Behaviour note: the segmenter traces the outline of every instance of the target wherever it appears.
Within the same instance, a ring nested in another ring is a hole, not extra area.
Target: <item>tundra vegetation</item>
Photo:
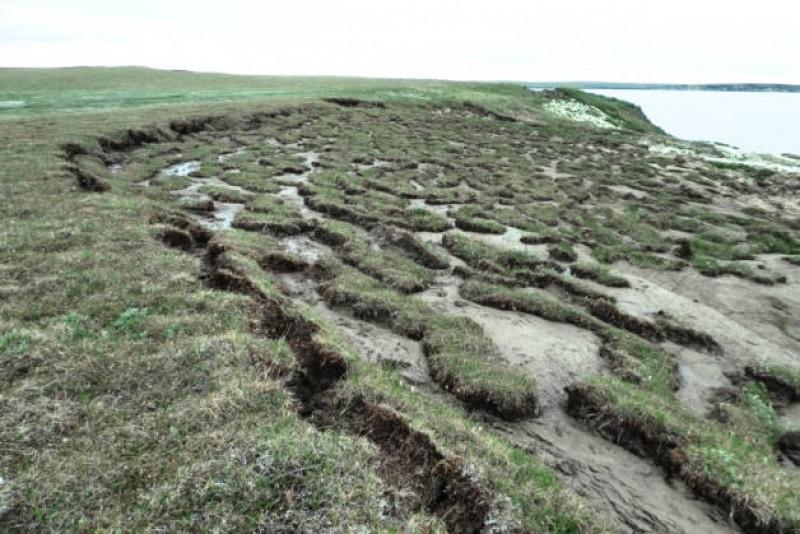
[[[631,105],[570,89],[534,93],[515,85],[340,79],[241,77],[128,69],[72,69],[60,71],[3,70],[0,101],[24,103],[0,108],[0,187],[4,222],[0,258],[0,531],[129,530],[476,532],[598,532],[622,529],[614,513],[572,490],[569,479],[536,449],[500,432],[558,410],[582,429],[657,464],[653,477],[675,477],[745,532],[800,531],[800,476],[790,438],[799,421],[781,416],[800,400],[798,264],[800,213],[789,200],[800,191],[800,172],[778,172],[648,149],[674,142]],[[571,381],[558,404],[546,403],[548,371],[508,360],[503,343],[475,317],[455,314],[430,302],[447,284],[456,284],[459,305],[571,326],[597,337],[600,372]],[[743,357],[725,332],[707,332],[695,316],[664,312],[642,313],[625,302],[649,280],[676,282],[690,278],[706,285],[721,281],[773,302],[774,322],[752,328],[794,355],[794,361],[765,352]],[[707,410],[685,403],[686,380],[678,350],[715,359],[729,378],[729,386],[703,392]],[[420,349],[415,361],[364,353],[370,331]]]

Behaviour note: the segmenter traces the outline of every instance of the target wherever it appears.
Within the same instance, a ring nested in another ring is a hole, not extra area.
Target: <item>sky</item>
[[[50,67],[88,65],[138,65],[160,68],[247,74],[324,75],[471,80],[542,81],[578,80],[665,83],[751,82],[800,84],[800,34],[797,21],[800,8],[788,0],[731,1],[687,0],[452,1],[410,0],[395,2],[344,0],[252,0],[201,1],[140,0],[121,2],[111,0],[0,0],[0,67]]]

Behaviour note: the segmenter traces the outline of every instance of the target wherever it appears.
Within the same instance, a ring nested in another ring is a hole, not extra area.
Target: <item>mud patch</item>
[[[285,337],[293,350],[300,366],[287,384],[300,403],[299,412],[321,430],[334,427],[365,437],[377,445],[384,455],[383,469],[386,477],[410,483],[419,497],[419,504],[445,521],[450,531],[475,533],[483,529],[490,507],[489,500],[464,472],[464,468],[458,461],[445,457],[427,435],[412,428],[401,416],[386,408],[368,402],[360,395],[344,398],[331,392],[335,385],[348,374],[348,365],[342,356],[315,337],[320,328],[317,324],[286,310],[283,303],[268,300],[262,303],[263,317],[261,322],[270,337]]]
[[[378,446],[386,456],[386,463],[404,478],[411,478],[416,484],[425,508],[445,521],[450,532],[478,533],[483,531],[490,508],[488,500],[464,472],[464,468],[457,460],[445,458],[426,434],[413,429],[397,414],[385,408],[368,403],[361,396],[348,400],[343,409],[344,423],[350,431],[365,436]]]
[[[776,409],[781,421],[787,428],[794,429],[800,429],[800,403],[795,403],[785,407]]]
[[[784,378],[764,367],[753,365],[745,366],[745,372],[746,376],[763,384],[769,393],[772,402],[782,405],[787,405],[800,402],[800,387],[792,383]]]
[[[315,311],[322,317],[338,327],[346,336],[356,350],[365,360],[396,369],[398,373],[410,382],[417,385],[431,384],[430,372],[428,364],[420,343],[403,336],[397,335],[390,330],[356,318],[343,310],[332,309],[320,301],[314,307]]]
[[[167,226],[156,231],[156,238],[163,242],[166,246],[173,248],[177,248],[186,252],[190,252],[194,249],[195,245],[194,239],[188,231],[178,228]]]
[[[512,311],[505,311],[483,306],[462,300],[459,296],[460,278],[451,275],[438,277],[434,287],[417,296],[434,309],[451,315],[468,317],[477,322],[494,342],[502,358],[511,364],[523,368],[536,379],[540,404],[543,409],[555,406],[562,396],[564,387],[579,379],[600,374],[605,370],[605,364],[599,355],[601,340],[591,332],[568,324],[551,322],[540,318]]]
[[[378,101],[369,101],[347,97],[332,97],[328,98],[323,98],[324,101],[344,107],[354,108],[352,107],[382,108],[386,108],[386,104]]]
[[[714,400],[714,394],[722,388],[730,387],[731,383],[727,376],[731,370],[717,357],[688,348],[675,346],[669,347],[669,351],[678,363],[678,372],[680,380],[680,387],[675,397],[698,414],[704,414],[710,409]]]
[[[777,443],[777,448],[793,463],[797,466],[800,466],[800,431],[790,431],[781,436]]]
[[[567,410],[570,415],[587,424],[605,438],[637,454],[652,458],[663,468],[668,476],[677,476],[686,482],[695,493],[723,509],[727,510],[742,529],[751,532],[784,532],[780,519],[772,515],[734,488],[724,486],[704,473],[692,470],[684,453],[681,448],[684,444],[681,440],[656,424],[628,417],[618,413],[596,390],[589,386],[579,384],[567,388],[568,397]]]
[[[219,230],[230,228],[237,216],[244,208],[244,203],[226,202],[214,202],[212,211],[207,214],[198,215],[197,219],[202,224],[210,229]],[[193,201],[212,200],[209,196],[200,192],[200,188],[204,186],[212,186],[231,190],[233,192],[251,194],[247,190],[238,186],[231,185],[216,177],[204,178],[190,178],[191,184],[183,189],[171,193],[177,198]],[[182,168],[179,172],[184,172],[187,168]]]
[[[215,203],[215,209],[213,214],[213,218],[201,218],[200,221],[210,228],[217,230],[227,229],[231,227],[236,217],[244,208],[244,204],[228,203],[219,203]]]
[[[377,242],[390,246],[398,248],[412,259],[421,265],[433,269],[438,270],[447,269],[450,265],[446,257],[443,253],[438,253],[423,245],[413,233],[407,231],[385,226],[378,226],[373,231],[373,236]]]
[[[586,500],[599,515],[604,516],[614,525],[615,531],[630,533],[720,533],[739,532],[712,507],[695,499],[688,488],[678,480],[665,480],[658,466],[581,428],[561,410],[547,410],[540,419],[513,424],[493,422],[492,427],[497,432],[522,448],[532,452],[553,468],[563,483]]]
[[[300,196],[297,186],[283,186],[276,195],[280,199],[287,204],[296,207],[302,216],[307,219],[320,220],[324,219],[323,215],[307,207],[302,196]]]
[[[313,240],[306,236],[292,236],[282,240],[282,243],[288,253],[296,256],[310,264],[316,263],[321,256],[333,254],[332,250],[328,247]]]
[[[722,349],[728,362],[741,368],[756,360],[769,364],[791,365],[800,351],[798,343],[785,338],[771,322],[773,306],[766,296],[783,292],[783,301],[787,300],[787,295],[795,295],[797,288],[793,286],[780,289],[752,284],[733,277],[710,279],[688,269],[678,273],[644,270],[620,263],[616,268],[631,282],[632,288],[608,289],[621,302],[645,315],[654,316],[660,314],[680,318],[693,328],[711,335]],[[792,299],[790,309],[794,310],[796,305]],[[768,323],[765,319],[765,315],[771,319]]]
[[[83,190],[91,192],[105,192],[111,189],[110,185],[95,174],[77,165],[70,165],[67,169],[75,178],[77,185]]]

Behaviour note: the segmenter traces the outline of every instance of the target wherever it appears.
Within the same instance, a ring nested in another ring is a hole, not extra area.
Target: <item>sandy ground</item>
[[[606,367],[599,355],[600,341],[594,334],[568,324],[555,323],[520,313],[497,310],[467,302],[458,297],[458,287],[463,280],[449,274],[438,277],[435,286],[418,296],[439,311],[470,317],[481,325],[497,346],[502,357],[513,364],[523,367],[537,380],[542,408],[542,417],[514,424],[492,419],[494,429],[522,448],[532,451],[554,468],[564,483],[586,499],[600,515],[605,516],[622,532],[692,533],[697,532],[738,532],[735,528],[711,506],[694,498],[684,484],[675,480],[665,480],[662,470],[651,462],[635,455],[582,428],[563,411],[561,404],[564,399],[563,388],[577,380],[605,372]],[[710,387],[726,380],[708,360],[709,356],[692,351],[684,354],[686,379],[685,400],[700,407],[704,401],[702,394]],[[450,255],[453,264],[461,261]]]
[[[785,334],[779,326],[778,317],[786,317],[790,325],[797,325],[800,317],[800,287],[790,279],[790,283],[767,286],[731,276],[709,278],[690,268],[679,271],[647,271],[619,263],[615,268],[630,280],[633,287],[626,289],[613,289],[608,291],[630,310],[638,310],[640,315],[648,315],[663,311],[712,336],[723,347],[726,361],[741,366],[757,359],[766,363],[788,364],[797,362],[797,356],[800,352],[800,342]],[[799,275],[800,269],[788,265],[792,277]]]
[[[486,334],[495,341],[502,358],[514,365],[525,368],[536,380],[543,409],[556,406],[563,397],[564,387],[586,377],[601,373],[605,366],[603,361],[599,356],[600,340],[590,332],[567,324],[550,322],[527,314],[499,310],[467,302],[459,297],[458,288],[463,280],[450,274],[438,278],[434,287],[420,294],[419,298],[436,310],[452,315],[469,317],[482,326]]]
[[[682,482],[675,480],[665,480],[661,468],[581,428],[560,410],[549,410],[538,419],[512,424],[496,421],[493,426],[501,434],[520,447],[533,451],[553,467],[565,484],[587,500],[598,513],[609,518],[616,529],[622,532],[649,533],[717,533],[740,532],[711,506],[695,498]]]

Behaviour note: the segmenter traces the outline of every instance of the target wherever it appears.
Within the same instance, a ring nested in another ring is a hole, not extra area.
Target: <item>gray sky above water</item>
[[[327,75],[533,81],[566,80],[697,83],[708,82],[755,82],[800,83],[800,7],[788,0],[735,1],[679,0],[652,2],[628,0],[468,1],[408,0],[388,3],[350,0],[214,1],[138,0],[124,3],[105,0],[1,0],[0,5],[0,67],[45,67],[86,65],[141,65],[159,68],[254,74]]]

